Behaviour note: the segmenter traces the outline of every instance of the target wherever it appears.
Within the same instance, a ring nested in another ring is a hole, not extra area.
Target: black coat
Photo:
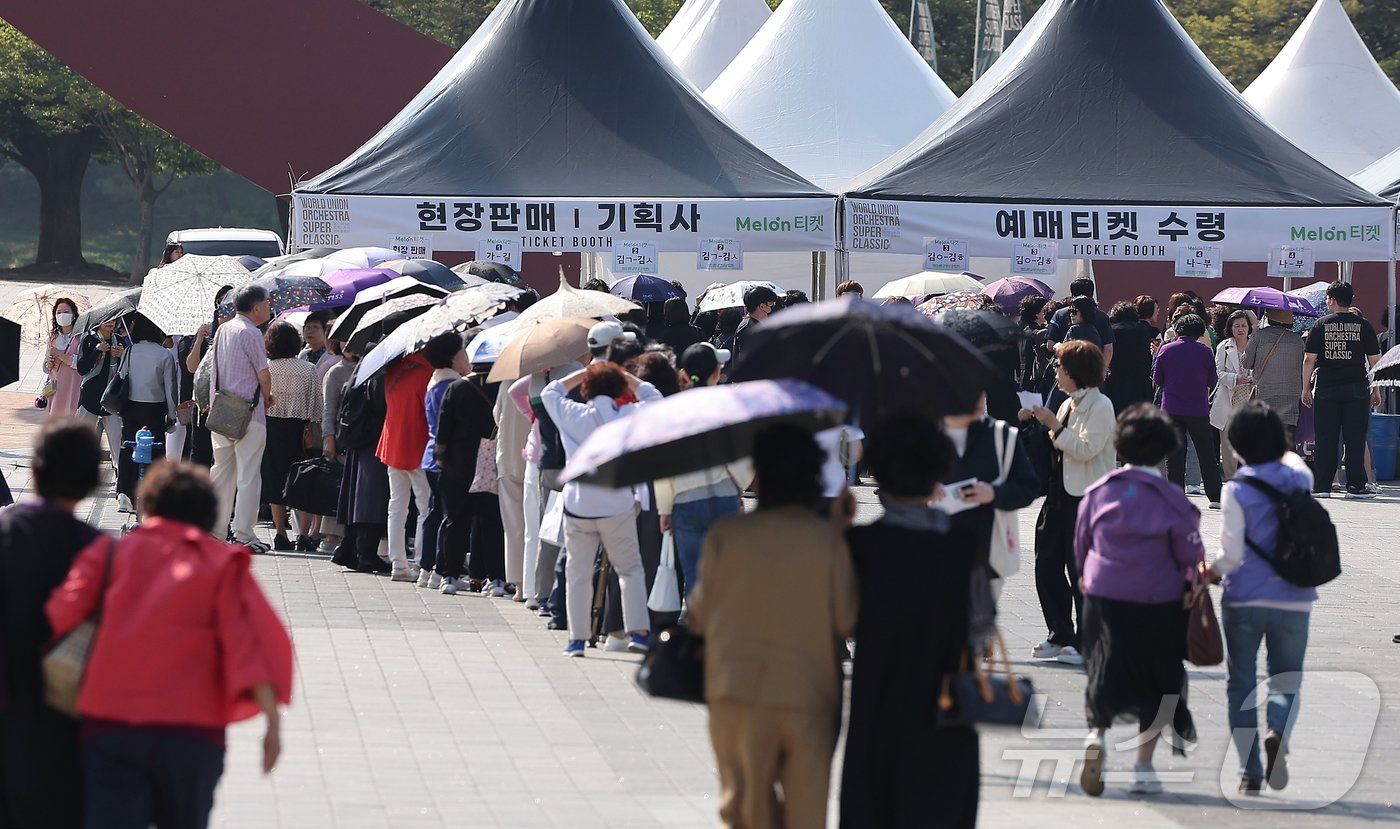
[[[841,829],[890,829],[921,826],[968,827],[975,825],[979,780],[978,736],[971,727],[940,728],[937,722],[937,702],[944,676],[958,669],[968,634],[968,587],[974,552],[967,534],[912,530],[883,521],[852,529],[846,534],[859,584],[860,606],[840,804]]]
[[[100,363],[103,369],[91,379],[84,382],[80,389],[79,404],[81,408],[92,414],[103,414],[101,399],[109,382],[112,371],[116,368],[117,362],[113,357],[111,351],[99,351],[97,347],[104,341],[94,333],[88,333],[79,346],[78,358],[75,368],[80,375],[85,375]],[[118,342],[117,338],[108,339],[109,344]]]
[[[0,827],[75,827],[81,824],[81,798],[74,796],[73,788],[81,778],[78,722],[45,706],[40,662],[42,650],[52,635],[44,610],[48,597],[65,579],[75,556],[99,536],[98,531],[67,513],[42,503],[27,503],[0,511]]]
[[[1114,325],[1115,344],[1109,375],[1101,390],[1113,402],[1116,415],[1136,402],[1151,402],[1153,398],[1151,344],[1155,331],[1148,325],[1133,321]]]
[[[963,511],[952,516],[953,533],[972,538],[977,562],[987,563],[990,550],[992,526],[996,510],[1017,510],[1029,506],[1041,493],[1040,481],[1023,441],[1018,437],[1011,469],[1006,481],[994,487],[996,494],[994,503]],[[991,483],[1000,475],[992,422],[984,419],[969,425],[967,443],[964,454],[955,460],[952,471],[943,479],[946,483],[973,478]]]
[[[438,415],[436,437],[436,458],[443,480],[470,484],[475,474],[478,452],[481,440],[492,437],[496,427],[494,407],[500,384],[484,384],[481,375],[472,376],[452,382],[445,394]]]

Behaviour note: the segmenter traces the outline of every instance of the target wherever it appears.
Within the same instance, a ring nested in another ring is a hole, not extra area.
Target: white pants
[[[396,568],[408,568],[406,523],[408,518],[410,498],[415,499],[418,509],[418,518],[415,535],[415,550],[422,551],[424,531],[431,491],[424,469],[404,470],[388,467],[389,494],[387,539],[390,563]]]
[[[112,468],[116,469],[118,465],[122,440],[122,421],[120,416],[114,415],[96,415],[79,406],[74,415],[98,432],[100,438],[105,431]]]
[[[636,532],[636,510],[617,515],[598,518],[566,517],[565,531],[568,554],[566,564],[568,629],[571,640],[586,640],[590,637],[594,588],[593,579],[595,555],[600,541],[606,550],[610,564],[617,571],[620,582],[624,624],[628,631],[649,631],[650,621],[647,606],[647,588]]]
[[[523,489],[522,511],[523,525],[523,571],[522,580],[518,582],[526,598],[541,599],[537,594],[536,585],[540,546],[539,533],[543,512],[539,478],[539,469],[536,463],[528,462],[526,468]],[[509,568],[509,557],[506,564]]]
[[[261,464],[267,436],[265,422],[250,422],[244,437],[236,441],[211,431],[213,453],[212,482],[218,496],[221,520],[215,525],[215,536],[220,535],[232,516],[232,528],[235,542],[246,543],[255,540],[255,527],[261,495]]]
[[[525,545],[524,480],[501,476],[498,480],[498,500],[504,534],[504,549],[506,581],[520,586],[523,581],[524,553]]]

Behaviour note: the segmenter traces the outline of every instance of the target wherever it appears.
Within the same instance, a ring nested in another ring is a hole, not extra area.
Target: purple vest
[[[1244,554],[1243,563],[1224,579],[1223,605],[1261,600],[1287,602],[1311,602],[1319,598],[1315,588],[1296,586],[1286,581],[1248,545]],[[1275,502],[1257,489],[1241,483],[1227,482],[1232,497],[1243,507],[1247,538],[1267,552],[1272,552],[1278,536],[1278,525]],[[1236,477],[1256,477],[1284,492],[1308,488],[1307,476],[1278,461],[1242,466]]]

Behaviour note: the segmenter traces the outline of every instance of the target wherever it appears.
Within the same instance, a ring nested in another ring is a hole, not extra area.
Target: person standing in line
[[[1102,390],[1114,403],[1115,412],[1119,414],[1133,404],[1141,402],[1151,402],[1153,395],[1151,373],[1154,356],[1152,342],[1159,334],[1149,326],[1143,326],[1132,303],[1118,302],[1111,308],[1109,315],[1114,330],[1115,344],[1114,358]]]
[[[233,318],[219,314],[217,310],[233,289],[226,286],[217,293],[212,327],[208,324],[202,325],[193,337],[183,338],[176,355],[182,362],[182,368],[190,377],[190,398],[194,397],[194,378],[205,355],[212,348],[214,335],[220,326]],[[189,458],[193,462],[211,469],[213,462],[212,436],[206,425],[207,414],[196,406],[191,424],[188,430]]]
[[[1221,623],[1227,651],[1229,722],[1240,765],[1240,793],[1258,796],[1265,782],[1273,789],[1283,789],[1289,781],[1287,764],[1288,738],[1296,719],[1312,605],[1319,598],[1316,588],[1295,586],[1284,580],[1261,554],[1271,555],[1281,537],[1278,516],[1273,498],[1246,481],[1256,481],[1284,493],[1310,490],[1314,480],[1305,463],[1290,450],[1281,418],[1264,404],[1255,400],[1239,409],[1229,427],[1231,444],[1243,462],[1236,479],[1225,485],[1219,553],[1202,574],[1213,581],[1224,580]],[[1261,643],[1266,645],[1269,690],[1266,710],[1265,763],[1260,758],[1258,711],[1252,699],[1258,686],[1257,661]]]
[[[1210,421],[1210,394],[1218,382],[1215,360],[1209,347],[1199,341],[1205,331],[1205,321],[1195,313],[1178,316],[1173,325],[1178,338],[1160,348],[1153,366],[1153,380],[1162,393],[1161,407],[1172,419],[1181,436],[1180,445],[1168,460],[1167,478],[1180,487],[1185,485],[1187,437],[1194,446],[1210,508],[1219,509],[1221,486],[1220,468]]]
[[[971,604],[966,586],[977,564],[978,537],[960,530],[942,511],[928,508],[953,462],[954,446],[935,421],[923,416],[896,416],[873,428],[866,460],[879,486],[883,516],[875,523],[846,531],[859,590],[859,611],[840,805],[841,829],[926,826],[974,827],[979,799],[979,736],[972,725],[943,725],[936,705],[947,677],[957,672],[969,645]],[[919,602],[890,601],[890,596],[902,594],[918,584]]]
[[[1302,336],[1291,329],[1294,321],[1292,312],[1270,309],[1265,312],[1265,321],[1250,338],[1241,360],[1242,368],[1253,372],[1254,398],[1265,403],[1280,416],[1286,431],[1288,445],[1293,448],[1300,410],[1300,403],[1303,387],[1297,367],[1301,365],[1304,358],[1305,346]]]
[[[1233,477],[1237,468],[1237,461],[1229,443],[1228,425],[1235,412],[1253,397],[1254,390],[1252,374],[1243,364],[1243,358],[1255,328],[1256,319],[1252,311],[1236,310],[1230,314],[1222,324],[1225,334],[1216,350],[1216,365],[1218,382],[1210,410],[1210,424],[1220,434],[1221,460],[1225,479]]]
[[[532,428],[531,420],[514,405],[508,392],[510,386],[506,385],[497,391],[493,414],[497,431],[496,464],[499,477],[498,500],[504,539],[504,557],[505,579],[508,585],[514,585],[513,601],[525,603],[527,594],[534,594],[533,588],[527,590],[525,555],[527,531],[526,526],[526,482],[527,476],[525,450]],[[529,567],[529,576],[534,577],[534,568]]]
[[[1183,586],[1204,559],[1200,530],[1200,513],[1179,488],[1163,480],[1158,465],[1177,448],[1180,438],[1169,416],[1150,403],[1137,403],[1119,416],[1115,446],[1125,465],[1089,486],[1080,505],[1075,535],[1075,554],[1084,593],[1084,612],[1081,630],[1088,681],[1085,694],[1089,728],[1080,782],[1087,795],[1100,796],[1104,790],[1102,771],[1107,757],[1106,732],[1120,717],[1138,720],[1137,760],[1127,782],[1130,794],[1158,794],[1163,787],[1151,760],[1160,737],[1165,733],[1174,751],[1184,757],[1184,745],[1197,739],[1194,723],[1186,702],[1186,617],[1182,601]]]
[[[753,452],[758,498],[757,511],[718,520],[705,538],[698,583],[689,598],[689,628],[704,638],[704,695],[709,707],[709,729],[721,783],[720,818],[725,828],[825,827],[831,763],[837,741],[842,707],[842,673],[837,657],[837,643],[855,634],[859,608],[857,580],[842,524],[816,515],[821,498],[822,451],[805,431],[789,424],[765,428],[755,439]]]
[[[443,556],[445,549],[440,539],[445,516],[444,494],[441,484],[441,470],[437,458],[437,447],[442,401],[450,385],[470,370],[463,346],[463,337],[454,331],[441,334],[429,341],[420,351],[434,369],[425,394],[425,410],[428,426],[428,443],[423,456],[422,467],[427,477],[431,493],[419,556],[420,571],[416,585],[433,591],[440,589],[443,582]]]
[[[333,563],[365,573],[384,574],[392,572],[386,538],[389,492],[387,468],[374,452],[384,430],[386,407],[383,375],[373,374],[362,384],[355,385],[361,366],[361,355],[347,351],[347,357],[355,366],[342,393],[336,423],[334,448],[345,454],[345,465],[337,506],[337,519],[345,528],[341,543],[332,559]]]
[[[133,449],[125,444],[135,441],[138,432],[144,427],[154,434],[153,460],[159,460],[165,456],[164,437],[175,421],[178,378],[174,355],[159,342],[163,339],[160,331],[143,318],[136,317],[130,327],[133,344],[126,355],[125,364],[128,381],[128,400],[122,414],[122,448],[117,480],[118,507],[121,512],[135,513],[134,499],[142,472],[133,459]]]
[[[225,391],[245,399],[254,400],[251,419],[243,438],[236,439],[211,432],[213,451],[212,483],[219,497],[220,519],[213,524],[218,536],[231,521],[232,540],[258,554],[267,553],[270,547],[255,537],[255,527],[261,492],[260,478],[262,457],[267,442],[266,407],[275,403],[263,334],[258,329],[270,320],[270,301],[266,289],[251,283],[237,291],[234,303],[236,316],[219,326],[214,336],[210,391],[211,400],[217,391]]]
[[[1355,298],[1352,285],[1338,280],[1327,288],[1326,302],[1329,313],[1318,320],[1307,336],[1302,372],[1303,381],[1302,404],[1315,406],[1317,441],[1315,463],[1314,494],[1321,498],[1331,497],[1330,487],[1338,467],[1337,447],[1339,442],[1345,443],[1346,499],[1366,499],[1375,497],[1375,492],[1368,491],[1364,463],[1371,407],[1380,405],[1379,391],[1369,388],[1368,370],[1379,361],[1380,349],[1375,330],[1367,320],[1349,310]]]
[[[1049,320],[1046,331],[1046,340],[1050,343],[1060,343],[1066,341],[1070,329],[1073,324],[1072,316],[1075,310],[1073,300],[1080,297],[1086,297],[1093,301],[1095,297],[1095,284],[1091,278],[1077,278],[1070,283],[1070,301],[1056,310]],[[1106,313],[1095,305],[1091,313],[1085,314],[1085,323],[1094,327],[1101,342],[1101,347],[1106,363],[1112,363],[1114,348],[1114,330]]]
[[[752,286],[745,293],[743,298],[746,314],[735,330],[729,349],[733,355],[733,365],[737,366],[742,357],[749,336],[757,326],[769,317],[777,307],[778,297],[774,291],[764,286]]]
[[[83,378],[76,367],[82,336],[73,329],[79,312],[73,300],[65,297],[57,300],[51,309],[52,325],[43,367],[49,379],[54,385],[55,391],[48,403],[46,415],[50,417],[62,417],[74,414],[77,410]]]
[[[420,353],[411,353],[390,364],[384,382],[386,413],[383,430],[375,453],[388,470],[389,495],[388,516],[388,551],[392,567],[391,576],[392,581],[416,582],[417,576],[407,555],[408,522],[410,499],[418,505],[418,520],[414,536],[416,550],[421,551],[424,529],[429,510],[430,490],[422,462],[428,443],[428,428],[424,400],[433,368]]]
[[[280,707],[291,702],[293,655],[290,637],[251,573],[249,551],[211,538],[220,516],[217,497],[206,471],[191,464],[174,461],[155,464],[139,490],[143,523],[119,541],[101,538],[82,550],[61,586],[49,597],[45,610],[56,640],[76,628],[101,603],[100,633],[94,638],[77,703],[82,720],[83,797],[88,827],[206,827],[224,764],[227,725],[262,713],[266,721],[260,766],[264,774],[271,772],[281,752]]]
[[[106,413],[101,404],[101,400],[113,374],[117,369],[125,353],[123,342],[115,333],[117,321],[111,320],[85,336],[79,351],[77,368],[83,379],[78,408],[74,415],[100,434],[105,432],[113,475],[119,468],[122,429],[120,416]]]
[[[272,390],[276,403],[267,407],[267,442],[261,465],[262,499],[270,506],[275,530],[273,550],[314,552],[320,542],[312,537],[311,514],[298,510],[297,519],[301,533],[294,544],[288,537],[288,509],[285,503],[286,484],[292,465],[305,456],[310,423],[321,419],[321,399],[317,389],[319,379],[314,366],[298,358],[301,341],[294,327],[287,322],[276,322],[270,326],[265,336]]]
[[[1022,298],[1018,306],[1019,325],[1026,336],[1019,346],[1020,365],[1018,375],[1018,387],[1020,391],[1039,392],[1043,385],[1043,380],[1049,370],[1049,355],[1045,348],[1046,308],[1049,301],[1036,293]]]
[[[854,280],[846,280],[837,285],[835,289],[835,296],[840,297],[847,294],[851,294],[858,298],[864,298],[864,288],[862,284]]]
[[[1076,665],[1083,664],[1074,619],[1083,619],[1078,567],[1074,555],[1074,540],[1080,502],[1087,488],[1114,468],[1116,457],[1113,445],[1114,419],[1112,402],[1098,390],[1106,372],[1103,351],[1087,341],[1077,340],[1065,343],[1058,348],[1057,388],[1068,396],[1056,414],[1043,406],[1021,411],[1020,420],[1034,418],[1049,431],[1051,443],[1051,476],[1047,493],[1037,520],[1035,535],[1035,576],[1037,593],[1048,632],[1047,639],[1033,648],[1033,658]]]
[[[80,723],[45,704],[41,663],[49,632],[43,604],[64,580],[77,554],[99,536],[99,531],[74,516],[77,504],[98,488],[102,453],[98,438],[89,425],[72,417],[47,419],[38,432],[31,461],[36,499],[0,511],[0,639],[5,645],[0,651],[0,732],[0,826],[76,829],[82,825],[82,798],[73,796],[73,782],[81,777],[79,740]]]
[[[605,548],[611,564],[619,573],[624,621],[630,640],[628,650],[644,654],[649,648],[649,618],[644,569],[641,562],[636,530],[637,496],[632,487],[608,488],[574,481],[566,482],[563,490],[567,560],[565,567],[568,639],[565,656],[582,657],[590,633],[591,581],[600,542]],[[662,398],[659,392],[614,364],[603,361],[546,386],[540,395],[564,442],[566,454],[570,455],[599,427],[631,413],[630,405],[642,405]],[[567,396],[574,388],[580,388],[584,403],[573,400]]]
[[[656,338],[660,342],[670,346],[674,353],[682,355],[689,346],[706,339],[704,333],[690,322],[688,307],[685,298],[673,297],[665,301],[664,312],[665,326]]]
[[[338,359],[326,372],[321,382],[321,454],[328,460],[344,463],[344,451],[336,444],[336,429],[340,406],[346,388],[354,369],[354,364],[345,353],[339,341],[328,341],[328,347]],[[322,541],[318,552],[328,555],[336,555],[345,530],[333,514],[321,517]]]

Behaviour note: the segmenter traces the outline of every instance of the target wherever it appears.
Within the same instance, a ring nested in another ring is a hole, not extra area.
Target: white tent
[[[748,138],[766,152],[815,183],[834,192],[857,175],[910,143],[957,99],[897,28],[877,0],[785,0],[762,28],[706,91],[704,96]]]
[[[1348,176],[1400,146],[1400,93],[1378,65],[1356,31],[1339,0],[1319,0],[1272,63],[1242,94],[1277,131],[1336,171]]]
[[[657,43],[696,88],[703,90],[722,72],[772,15],[765,0],[688,0],[657,39]]]
[[[1366,189],[1391,200],[1400,199],[1400,148],[1398,148],[1379,160],[1349,176],[1352,181]]]

